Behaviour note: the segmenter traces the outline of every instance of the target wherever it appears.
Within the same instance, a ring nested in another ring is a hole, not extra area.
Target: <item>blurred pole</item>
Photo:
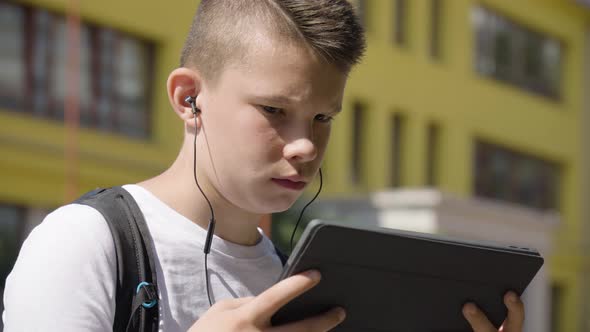
[[[78,142],[79,120],[79,94],[80,72],[80,31],[79,0],[70,0],[68,9],[67,20],[67,49],[66,88],[65,113],[65,203],[70,202],[77,196],[78,190],[78,153],[79,149]]]
[[[267,235],[268,238],[271,238],[272,235],[271,232],[272,231],[271,226],[272,215],[270,214],[264,214],[259,225],[260,227],[263,231],[265,235]]]
[[[580,317],[582,317],[581,326],[581,331],[590,331],[590,205],[586,203],[590,192],[590,95],[583,93],[581,133],[581,154],[580,158],[581,162],[581,188],[578,203],[581,207],[581,221],[582,227],[581,245],[582,251],[581,286],[582,301],[580,311]],[[590,91],[590,27],[585,27],[584,52],[583,91]]]

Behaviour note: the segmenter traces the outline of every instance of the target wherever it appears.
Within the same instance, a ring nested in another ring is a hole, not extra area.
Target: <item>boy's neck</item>
[[[180,156],[170,168],[161,174],[138,184],[149,191],[159,199],[176,211],[203,228],[207,229],[211,215],[209,206],[194,181],[192,161]],[[240,245],[254,245],[260,241],[260,234],[257,229],[262,216],[244,211],[235,207],[222,197],[204,181],[199,178],[199,184],[212,204],[216,219],[215,234],[225,240]]]

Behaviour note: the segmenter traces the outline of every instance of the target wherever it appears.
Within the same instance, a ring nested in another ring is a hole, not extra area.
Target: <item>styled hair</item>
[[[255,42],[256,31],[262,31],[274,37],[308,47],[318,56],[346,73],[359,62],[366,48],[363,28],[350,3],[346,0],[201,0],[182,51],[180,62],[181,67],[196,67],[206,79],[215,80],[225,66],[248,56],[249,49]]]

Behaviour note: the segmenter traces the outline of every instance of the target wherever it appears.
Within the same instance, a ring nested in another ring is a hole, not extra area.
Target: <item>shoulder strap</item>
[[[116,252],[117,270],[116,307],[113,331],[120,332],[126,331],[157,332],[159,315],[157,301],[157,282],[153,256],[153,242],[142,213],[134,199],[127,191],[120,187],[115,187],[106,189],[97,189],[87,193],[73,203],[88,205],[99,211],[104,217],[107,222],[113,237]]]

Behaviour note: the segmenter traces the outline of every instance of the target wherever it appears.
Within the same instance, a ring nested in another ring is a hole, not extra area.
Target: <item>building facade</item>
[[[368,52],[363,64],[352,73],[346,96],[346,109],[336,123],[325,164],[325,176],[329,199],[357,197],[362,199],[372,193],[401,188],[434,187],[443,192],[467,199],[475,197],[550,215],[557,214],[559,222],[552,230],[551,252],[547,258],[550,305],[546,331],[588,331],[589,266],[588,233],[590,221],[584,193],[588,193],[588,103],[587,50],[590,10],[581,3],[555,0],[516,1],[488,0],[412,0],[372,1],[357,1],[368,35]]]

